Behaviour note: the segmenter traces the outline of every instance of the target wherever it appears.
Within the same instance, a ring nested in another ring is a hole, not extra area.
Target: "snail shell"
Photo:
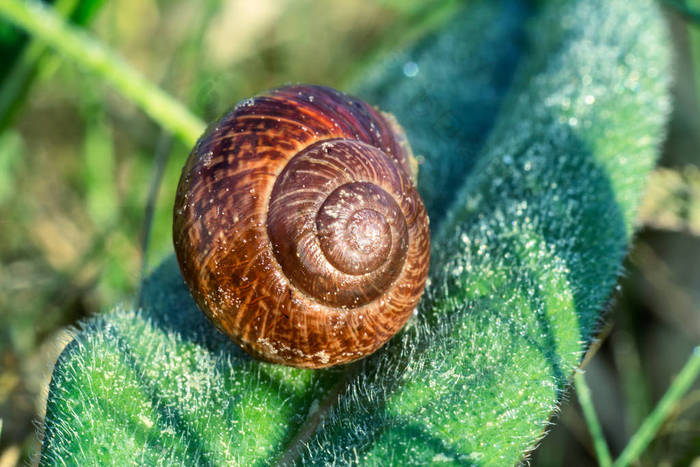
[[[226,334],[251,354],[264,360],[297,367],[318,368],[349,362],[373,353],[400,330],[413,312],[423,291],[429,264],[429,221],[415,185],[416,165],[402,129],[391,115],[380,113],[362,101],[327,87],[303,85],[280,88],[244,101],[205,131],[184,166],[176,195],[173,230],[175,250],[183,276],[199,308]]]

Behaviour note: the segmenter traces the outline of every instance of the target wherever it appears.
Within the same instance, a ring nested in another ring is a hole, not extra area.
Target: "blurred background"
[[[162,132],[133,105],[95,77],[59,57],[0,18],[0,420],[0,467],[31,464],[40,446],[38,434],[51,367],[76,322],[124,301],[135,300],[141,278],[171,252],[172,197],[189,148]],[[368,64],[392,49],[406,45],[434,27],[460,6],[457,0],[367,0],[318,2],[310,0],[54,0],[52,5],[77,25],[83,25],[133,65],[209,122],[242,98],[288,82],[320,83],[346,90]],[[694,10],[679,0],[662,2],[673,34],[675,53],[674,108],[659,170],[653,176],[642,213],[643,225],[625,265],[625,275],[611,300],[601,335],[586,361],[587,378],[604,431],[614,455],[619,452],[665,390],[700,338],[700,36],[700,1]],[[639,465],[700,465],[700,385],[696,384],[666,423]],[[536,466],[596,466],[592,443],[573,392],[553,421],[555,425],[531,457]]]

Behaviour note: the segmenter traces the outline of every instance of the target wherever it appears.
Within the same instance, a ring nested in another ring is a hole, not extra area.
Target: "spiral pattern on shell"
[[[352,361],[376,351],[405,324],[418,303],[425,284],[429,260],[428,218],[415,186],[415,163],[402,129],[392,116],[379,112],[362,101],[326,87],[301,85],[280,88],[244,101],[204,133],[185,164],[176,195],[173,233],[176,254],[185,280],[197,304],[219,329],[250,353],[265,360],[298,367],[319,368]]]

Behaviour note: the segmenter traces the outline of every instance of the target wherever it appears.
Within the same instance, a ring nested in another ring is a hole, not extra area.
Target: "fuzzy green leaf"
[[[669,107],[667,91],[669,63],[665,31],[653,3],[638,2],[633,9],[624,1],[553,2],[529,24],[528,35],[532,48],[522,62],[519,73],[482,154],[434,237],[435,246],[429,286],[416,325],[370,361],[304,453],[306,462],[360,462],[371,464],[423,464],[440,461],[461,464],[513,465],[520,460],[542,435],[575,367],[580,361],[614,285],[633,230],[636,210],[648,175],[654,162]]]
[[[60,355],[50,387],[42,457],[43,465],[60,465],[67,460],[77,465],[225,465],[233,462],[244,466],[274,459],[336,380],[339,372],[314,372],[261,363],[252,359],[218,332],[213,332],[210,324],[196,308],[182,281],[176,262],[173,257],[162,265],[145,285],[143,307],[139,312],[121,308],[91,320]]]
[[[356,367],[315,372],[285,368],[252,360],[215,331],[193,304],[173,259],[169,259],[146,282],[138,311],[122,308],[89,321],[62,354],[52,375],[41,464],[251,465],[298,459],[303,463],[393,465],[440,463],[476,465],[513,465],[523,458],[542,434],[596,328],[600,311],[610,296],[630,240],[641,193],[654,162],[668,111],[669,59],[666,32],[652,0],[630,3],[624,0],[552,1],[532,14],[518,2],[505,0],[473,3],[439,33],[376,69],[359,93],[382,108],[394,112],[405,127],[416,152],[424,157],[418,182],[431,216],[434,242],[430,281],[417,318],[383,349]],[[314,422],[340,390],[342,395],[313,435]]]

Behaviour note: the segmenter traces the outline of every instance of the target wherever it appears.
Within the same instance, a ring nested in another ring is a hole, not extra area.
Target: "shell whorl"
[[[198,305],[221,330],[254,356],[285,365],[317,368],[353,361],[375,351],[402,327],[418,303],[428,273],[429,233],[427,216],[414,184],[414,162],[402,131],[392,117],[379,112],[363,102],[332,89],[318,86],[290,86],[244,101],[207,130],[194,149],[184,167],[175,201],[174,245],[183,276]]]

